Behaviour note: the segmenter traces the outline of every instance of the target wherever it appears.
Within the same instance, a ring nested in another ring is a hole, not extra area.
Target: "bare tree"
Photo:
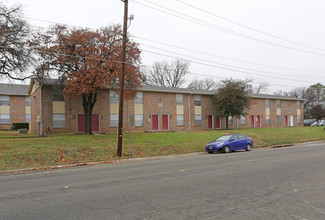
[[[283,96],[289,96],[288,92],[282,91],[283,90],[278,90],[274,92],[274,95]]]
[[[255,88],[254,86],[253,92],[256,94],[267,93],[269,85],[267,82],[258,82],[258,84]]]
[[[152,70],[147,71],[146,76],[147,82],[145,82],[149,85],[167,87],[180,87],[184,84],[185,80],[185,76],[188,72],[188,70],[190,63],[187,61],[181,59],[177,59],[169,63],[167,61],[159,62],[154,63]]]
[[[201,80],[197,79],[194,79],[189,83],[188,88],[192,89],[209,90],[216,90],[218,87],[218,83],[212,79],[205,79]]]
[[[32,51],[28,46],[28,42],[30,33],[30,29],[26,21],[22,19],[22,14],[20,6],[10,7],[6,7],[4,4],[0,2],[0,77],[5,77],[16,80],[23,80],[30,77],[25,75],[24,73],[31,63],[33,59],[31,55]]]

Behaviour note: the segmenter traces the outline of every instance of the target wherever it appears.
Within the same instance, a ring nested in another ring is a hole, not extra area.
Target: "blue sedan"
[[[220,151],[227,153],[237,150],[244,149],[249,152],[253,146],[253,140],[250,138],[244,135],[240,134],[232,134],[230,135],[225,135],[220,137],[206,145],[206,148],[205,148],[208,153],[212,153]]]

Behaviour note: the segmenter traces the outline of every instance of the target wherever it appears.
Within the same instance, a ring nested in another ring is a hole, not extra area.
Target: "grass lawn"
[[[114,160],[126,158],[131,158],[132,146],[131,134],[124,134],[123,145],[123,157],[119,159],[116,155],[117,139],[116,134],[98,135],[52,135],[44,138],[26,135],[18,135],[16,131],[0,131],[0,171],[18,169],[59,165],[90,162],[94,162]],[[241,133],[254,139],[254,147],[262,147],[283,144],[291,144],[308,141],[325,140],[325,133],[322,127],[304,127],[300,128],[265,128],[213,131],[172,132],[144,133],[134,133],[134,157],[146,157],[163,155],[178,154],[196,152],[204,152],[205,145],[209,142],[224,134],[231,133]]]

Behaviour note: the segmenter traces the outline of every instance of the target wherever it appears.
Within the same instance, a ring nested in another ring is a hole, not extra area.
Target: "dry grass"
[[[119,159],[116,155],[116,134],[100,135],[53,135],[43,138],[27,135],[18,135],[17,131],[0,131],[0,170],[8,170],[59,165],[79,163],[105,161],[130,158],[132,154],[132,143],[131,134],[124,134],[123,145],[123,157]],[[225,131],[208,131],[174,132],[140,133],[134,134],[134,157],[145,157],[196,152],[204,152],[204,148],[207,143],[226,133],[241,133],[254,139],[255,147],[262,147],[280,144],[291,144],[308,141],[325,140],[325,133],[322,127],[305,127],[303,128],[276,128],[244,129]]]

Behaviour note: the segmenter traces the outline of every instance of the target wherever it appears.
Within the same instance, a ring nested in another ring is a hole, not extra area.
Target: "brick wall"
[[[26,118],[25,116],[26,112],[25,107],[25,100],[26,96],[10,96],[10,124],[0,124],[0,129],[11,129],[13,123],[22,123],[26,122]]]
[[[176,131],[197,130],[208,129],[208,115],[213,115],[213,128],[215,128],[216,112],[213,97],[209,95],[201,95],[201,105],[202,125],[195,125],[195,116],[194,95],[187,94],[183,94],[184,120],[184,126],[177,126],[176,93],[151,92],[145,91],[143,94],[143,126],[134,127],[134,132],[152,131],[152,115],[158,115],[159,125],[158,130],[163,130],[162,115],[168,115],[169,119],[169,131]],[[241,120],[234,118],[233,123],[229,128],[251,128],[251,117],[259,115],[261,118],[261,127],[281,127],[285,126],[284,115],[294,116],[294,126],[303,126],[303,104],[301,104],[301,124],[297,124],[297,101],[281,100],[281,124],[277,124],[276,105],[276,100],[270,99],[270,123],[268,126],[266,123],[265,99],[252,98],[246,117],[246,124],[241,125]],[[78,127],[78,114],[84,114],[81,96],[69,97],[65,97],[65,119],[66,123],[65,128],[53,128],[52,123],[52,90],[51,86],[43,86],[42,91],[42,99],[43,131],[49,130],[52,133],[77,133]],[[102,90],[98,95],[97,101],[93,110],[93,114],[99,114],[100,132],[107,133],[117,133],[117,127],[110,128],[110,101],[109,90]],[[123,132],[131,132],[131,117],[134,113],[134,99],[124,99],[124,109]],[[31,98],[32,108],[32,123],[33,133],[39,132],[38,127],[36,123],[37,115],[40,115],[39,104],[40,90],[36,90],[34,94],[35,98]],[[222,125],[221,130],[226,127],[226,121],[224,117],[221,123]],[[190,100],[190,119],[189,116],[189,98]]]

